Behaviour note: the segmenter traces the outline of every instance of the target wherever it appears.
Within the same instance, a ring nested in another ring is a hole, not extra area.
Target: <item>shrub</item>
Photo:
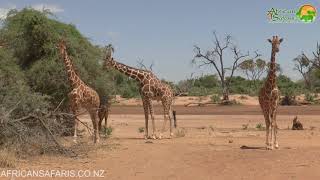
[[[145,128],[143,127],[139,127],[138,130],[139,133],[143,133],[145,130]]]
[[[211,98],[210,96],[211,102],[215,103],[219,103],[221,100],[219,96],[217,95],[212,95]]]
[[[106,127],[103,128],[103,133],[108,136],[111,136],[113,131],[113,128],[111,127],[104,128]]]
[[[243,124],[242,127],[243,130],[247,130],[249,126],[249,124]]]
[[[309,102],[314,102],[315,100],[314,94],[313,96],[312,94],[308,92],[306,93],[305,94],[305,100]]]
[[[260,130],[261,131],[267,129],[262,125],[264,124],[260,123],[256,125],[256,129]]]

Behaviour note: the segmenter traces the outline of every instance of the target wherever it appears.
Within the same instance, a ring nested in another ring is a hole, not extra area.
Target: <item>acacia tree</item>
[[[240,70],[245,74],[248,80],[250,80],[250,86],[252,81],[255,88],[256,86],[257,88],[257,80],[259,80],[264,73],[265,72],[267,71],[267,65],[266,61],[263,60],[258,58],[258,59],[255,60],[253,59],[244,60],[239,66]]]
[[[296,63],[295,64],[294,70],[296,70],[300,73],[304,80],[305,86],[306,88],[310,90],[312,85],[311,84],[311,79],[313,67],[314,67],[312,63],[308,60],[307,56],[303,53],[302,54],[292,60]]]
[[[212,66],[217,73],[220,80],[222,93],[223,97],[223,101],[229,101],[229,92],[231,80],[233,76],[235,71],[239,66],[240,63],[244,58],[249,57],[249,52],[243,55],[238,48],[232,41],[232,35],[226,35],[221,41],[217,36],[216,32],[213,32],[214,39],[213,41],[213,45],[212,49],[208,49],[204,54],[199,46],[194,46],[195,55],[192,61],[193,64],[198,64],[199,67],[206,66]],[[233,61],[231,67],[226,67],[224,56],[229,50],[233,55]]]

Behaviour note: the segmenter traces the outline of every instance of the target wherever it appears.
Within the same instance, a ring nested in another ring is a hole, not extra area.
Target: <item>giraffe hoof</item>
[[[170,134],[171,139],[174,135],[173,133],[170,133]]]
[[[152,135],[152,139],[155,139],[153,140],[157,139],[155,135]]]
[[[273,150],[273,147],[271,146],[267,146],[266,149],[269,150]]]
[[[279,145],[277,144],[275,144],[275,149],[279,149]]]

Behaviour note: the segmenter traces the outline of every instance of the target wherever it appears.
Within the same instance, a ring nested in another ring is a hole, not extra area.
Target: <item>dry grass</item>
[[[182,128],[180,129],[179,129],[175,132],[175,136],[178,137],[185,137],[186,133],[186,129]]]
[[[256,125],[256,129],[260,130],[261,131],[266,130],[266,126],[265,128],[262,123],[260,123]]]
[[[9,150],[6,148],[0,150],[0,167],[3,168],[12,168],[16,167],[16,163],[17,159],[14,151],[10,150]]]

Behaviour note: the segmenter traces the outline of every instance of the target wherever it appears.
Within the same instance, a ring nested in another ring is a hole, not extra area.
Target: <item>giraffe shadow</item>
[[[239,148],[245,150],[266,150],[266,147],[256,146],[249,146],[243,145]]]

